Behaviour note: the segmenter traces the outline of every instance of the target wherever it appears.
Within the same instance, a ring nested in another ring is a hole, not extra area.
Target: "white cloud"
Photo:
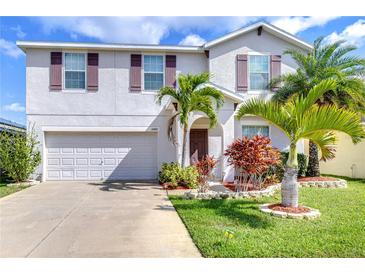
[[[22,31],[21,27],[22,26],[18,25],[15,27],[14,27],[9,28],[13,31],[15,31],[17,37],[20,39],[24,38],[26,35],[26,33]]]
[[[270,23],[292,34],[296,34],[307,29],[318,26],[323,26],[329,22],[339,17],[331,16],[312,16],[310,17],[282,17],[274,18]]]
[[[45,33],[49,33],[60,30],[65,31],[71,34],[73,39],[78,35],[94,38],[104,42],[135,43],[148,43],[157,44],[172,31],[176,31],[185,35],[199,31],[209,31],[219,35],[236,29],[243,26],[248,23],[257,20],[257,17],[183,17],[176,17],[39,17],[34,19],[40,22]]]
[[[4,109],[8,111],[19,112],[23,112],[25,111],[25,107],[23,106],[19,103],[11,103],[13,104],[6,105],[5,104]]]
[[[0,53],[7,55],[11,57],[17,58],[25,54],[15,45],[16,44],[1,38],[0,41]]]
[[[184,39],[179,42],[179,45],[187,45],[198,46],[202,45],[207,41],[198,35],[196,34],[188,34]]]
[[[339,40],[346,40],[346,44],[351,44],[359,47],[365,44],[365,20],[361,19],[352,24],[353,25],[349,25],[340,33],[334,32],[325,38],[325,42],[331,42],[329,43],[335,42]]]

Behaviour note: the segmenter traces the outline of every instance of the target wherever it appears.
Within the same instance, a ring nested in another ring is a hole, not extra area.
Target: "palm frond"
[[[297,139],[304,138],[308,138],[308,136],[317,132],[333,131],[337,131],[342,132],[348,135],[352,138],[353,143],[357,143],[361,141],[365,137],[365,133],[363,127],[361,123],[361,119],[360,115],[352,111],[340,109],[333,105],[329,105],[318,107],[317,105],[313,105],[307,112],[305,112],[299,124],[298,125],[299,129]]]
[[[211,97],[215,102],[217,110],[218,109],[222,107],[224,103],[224,95],[220,91],[215,88],[207,86],[207,87],[202,88],[195,91],[195,93],[199,95],[200,96],[204,96]]]
[[[169,96],[179,101],[179,95],[177,91],[173,88],[169,87],[164,87],[160,89],[156,96],[156,102],[159,104],[161,104],[162,100],[165,96]]]
[[[298,97],[295,98],[293,103],[294,103],[297,109],[297,114],[301,115],[306,111],[321,98],[324,94],[326,92],[330,90],[334,90],[336,87],[336,82],[332,79],[325,79],[327,80],[323,80],[318,84],[311,89],[306,95],[302,95]]]
[[[301,51],[294,49],[288,49],[284,51],[284,54],[290,55],[298,65],[300,67],[307,67],[308,63],[307,55],[305,54]]]
[[[335,134],[332,132],[325,132],[317,131],[317,132],[310,134],[308,134],[306,138],[311,140],[311,141],[315,143],[320,150],[321,154],[321,160],[325,161],[331,159],[335,157],[335,146],[337,142],[337,138]]]
[[[261,99],[254,98],[250,100],[243,103],[240,107],[237,113],[237,119],[241,119],[247,115],[254,115],[259,117],[275,125],[279,128],[290,138],[293,131],[294,124],[290,115],[279,103],[272,101],[267,102]]]

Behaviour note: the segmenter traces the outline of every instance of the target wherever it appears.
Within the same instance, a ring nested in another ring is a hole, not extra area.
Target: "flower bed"
[[[304,177],[298,179],[300,186],[305,187],[309,187],[328,188],[346,188],[347,186],[347,181],[343,179],[334,178],[328,177]]]

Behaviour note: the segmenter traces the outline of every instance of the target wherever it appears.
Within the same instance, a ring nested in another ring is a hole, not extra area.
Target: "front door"
[[[204,156],[208,154],[208,130],[206,129],[191,129],[190,132],[190,157],[197,151],[199,161]]]

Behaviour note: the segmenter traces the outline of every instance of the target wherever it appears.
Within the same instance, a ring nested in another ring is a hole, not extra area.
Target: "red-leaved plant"
[[[270,138],[261,135],[257,135],[250,139],[246,137],[236,139],[228,148],[225,152],[224,156],[228,156],[228,163],[233,166],[248,174],[262,174],[268,171],[271,166],[276,165],[280,162],[280,153],[277,149],[272,146]]]
[[[209,187],[207,183],[208,178],[211,176],[213,169],[216,165],[218,161],[212,156],[206,155],[201,159],[201,160],[196,162],[195,165],[198,171],[199,175],[199,191],[203,192],[208,191]]]

